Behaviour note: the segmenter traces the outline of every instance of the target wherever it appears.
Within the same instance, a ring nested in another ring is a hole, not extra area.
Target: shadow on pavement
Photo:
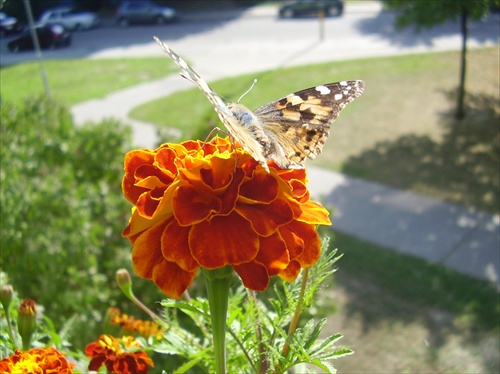
[[[365,34],[376,35],[391,42],[393,44],[401,46],[410,46],[423,45],[430,47],[434,45],[436,39],[453,35],[458,34],[460,30],[458,21],[449,21],[445,23],[429,29],[423,29],[416,33],[415,27],[411,26],[401,29],[395,29],[395,12],[381,11],[375,17],[362,19],[356,24],[359,31]],[[499,43],[500,28],[499,24],[500,14],[492,14],[479,21],[469,21],[469,40],[474,40],[481,43],[489,42],[494,43]]]

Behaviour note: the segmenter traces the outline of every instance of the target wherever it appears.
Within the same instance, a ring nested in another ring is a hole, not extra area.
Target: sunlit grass
[[[69,106],[86,100],[102,98],[108,94],[133,85],[157,79],[172,72],[173,65],[167,58],[134,58],[132,59],[90,59],[56,60],[45,61],[43,65],[45,69],[51,95],[64,104]],[[34,61],[0,68],[1,80],[0,82],[2,101],[17,104],[27,97],[43,94],[44,90],[39,65]]]

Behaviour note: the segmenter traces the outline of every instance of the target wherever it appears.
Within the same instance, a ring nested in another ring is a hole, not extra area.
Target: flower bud
[[[13,296],[13,289],[11,285],[5,285],[0,288],[0,301],[4,309],[5,313],[9,313],[8,312]]]
[[[124,294],[129,298],[133,297],[132,290],[132,283],[131,278],[129,272],[125,269],[118,269],[115,276],[118,285]]]
[[[36,302],[30,299],[25,299],[21,304],[18,310],[18,331],[23,341],[23,349],[27,351],[30,347],[31,336],[36,329]]]

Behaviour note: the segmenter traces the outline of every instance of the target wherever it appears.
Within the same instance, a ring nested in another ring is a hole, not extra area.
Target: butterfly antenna
[[[237,101],[238,104],[242,98],[251,91],[257,82],[257,78],[256,80],[255,78],[251,86],[247,91],[243,93]]]

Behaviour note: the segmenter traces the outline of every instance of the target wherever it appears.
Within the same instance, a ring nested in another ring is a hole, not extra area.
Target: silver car
[[[100,22],[100,19],[96,13],[90,12],[83,12],[75,11],[70,8],[64,7],[55,8],[49,9],[43,12],[38,22],[39,25],[56,24],[60,24],[71,30],[80,30],[92,28],[98,26]]]

